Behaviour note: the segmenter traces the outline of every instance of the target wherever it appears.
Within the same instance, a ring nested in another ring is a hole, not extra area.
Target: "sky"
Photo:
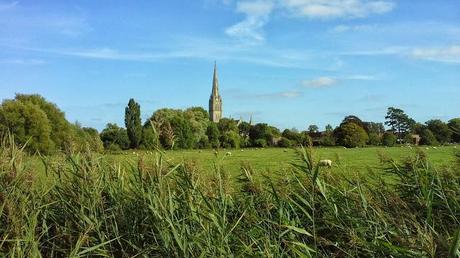
[[[68,120],[102,130],[109,121],[123,125],[124,109],[131,97],[140,103],[143,121],[159,108],[184,108],[195,106],[207,108],[212,85],[213,63],[217,62],[224,117],[248,120],[251,114],[254,122],[265,122],[283,129],[288,128],[306,129],[312,123],[324,128],[326,124],[338,125],[346,115],[355,115],[366,121],[383,122],[388,106],[399,107],[417,121],[424,122],[430,119],[448,120],[460,116],[460,0],[254,0],[158,0],[154,1],[88,0],[77,1],[45,0],[0,0],[0,99],[12,99],[16,93],[40,94],[63,110]]]

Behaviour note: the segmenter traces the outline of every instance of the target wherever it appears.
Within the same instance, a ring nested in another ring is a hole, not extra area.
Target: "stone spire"
[[[215,61],[214,66],[213,80],[212,87],[212,95],[215,96],[219,96],[219,90],[217,71],[217,66]]]
[[[212,87],[212,92],[209,101],[209,112],[210,120],[217,123],[222,117],[222,100],[220,95],[219,94],[218,84],[217,67],[216,63],[215,61],[214,68]]]

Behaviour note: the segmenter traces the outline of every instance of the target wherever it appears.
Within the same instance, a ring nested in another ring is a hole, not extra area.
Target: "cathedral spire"
[[[216,60],[214,63],[213,84],[212,85],[212,95],[215,96],[219,96],[218,80],[217,69]]]
[[[209,115],[210,120],[217,123],[222,117],[222,100],[220,94],[219,96],[217,69],[216,61],[214,64],[214,69],[212,87],[212,92],[209,101]]]

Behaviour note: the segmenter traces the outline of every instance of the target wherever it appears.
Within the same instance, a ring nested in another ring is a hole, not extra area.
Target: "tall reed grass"
[[[280,257],[458,257],[460,241],[460,154],[458,158],[459,164],[438,168],[431,166],[423,152],[419,151],[401,162],[382,157],[382,169],[361,177],[343,177],[319,166],[312,149],[299,149],[299,160],[293,162],[293,172],[276,180],[271,177],[256,176],[253,167],[243,163],[237,184],[232,182],[217,158],[214,162],[213,177],[204,177],[195,163],[169,164],[161,152],[156,152],[152,163],[141,158],[128,169],[89,152],[68,155],[56,163],[43,156],[48,184],[37,184],[36,168],[27,166],[27,154],[16,146],[12,138],[8,137],[2,140],[0,151],[0,256],[17,257]]]

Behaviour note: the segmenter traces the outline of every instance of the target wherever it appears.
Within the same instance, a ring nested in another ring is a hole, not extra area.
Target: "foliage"
[[[436,138],[432,131],[430,129],[426,128],[427,129],[423,129],[420,135],[421,138],[420,143],[420,144],[425,145],[438,145],[439,143]]]
[[[216,124],[214,123],[209,123],[208,127],[207,128],[206,134],[209,141],[210,146],[213,148],[217,148],[220,146],[219,135],[219,131]]]
[[[369,138],[368,142],[367,142],[369,145],[376,146],[380,145],[382,141],[382,137],[377,133],[373,132],[371,132],[368,134]]]
[[[47,154],[53,151],[55,146],[50,136],[52,129],[46,113],[37,105],[30,102],[25,102],[13,100],[5,100],[0,107],[0,131],[4,134],[10,133],[14,136],[17,143],[23,146],[27,146],[26,148],[31,152],[39,151],[39,152]]]
[[[269,125],[264,123],[258,123],[251,127],[249,135],[251,140],[255,146],[263,147],[265,146],[261,146],[263,142],[267,145],[270,145],[273,141],[273,136],[272,131]],[[262,140],[264,141],[259,141]]]
[[[352,122],[348,122],[348,123],[343,124],[339,127],[340,131],[338,139],[341,144],[346,147],[351,148],[356,147],[360,147],[364,146],[369,139],[369,138],[365,130],[356,123]]]
[[[318,126],[313,124],[314,125],[309,125],[307,130],[308,130],[309,133],[317,133],[319,131],[319,127]]]
[[[384,146],[391,147],[395,145],[397,141],[397,139],[396,135],[392,132],[385,132],[383,135],[382,139],[382,143]]]
[[[441,121],[441,120],[435,119],[437,120],[430,120],[426,122],[427,127],[434,135],[437,141],[438,142],[442,144],[449,143],[451,140],[452,132],[447,124]]]
[[[140,116],[141,116],[140,106],[135,100],[131,98],[128,103],[127,107],[125,109],[125,124],[131,148],[138,148],[141,142],[142,138],[142,129],[141,120]]]
[[[48,101],[40,95],[36,94],[29,95],[25,94],[16,94],[15,100],[24,103],[31,103],[35,105],[45,113],[48,119],[51,129],[50,134],[50,138],[54,145],[57,149],[66,150],[71,143],[69,140],[72,133],[71,124],[66,120],[65,115],[56,105]],[[54,150],[50,148],[48,152],[52,152]]]
[[[145,123],[142,129],[142,136],[141,147],[145,149],[152,150],[156,149],[160,147],[160,141],[159,137],[158,130],[152,121],[148,121],[151,123]]]
[[[239,148],[240,146],[240,138],[237,132],[233,131],[228,131],[221,134],[221,135],[219,139],[220,142],[222,147],[225,148]]]
[[[105,149],[115,150],[119,150],[120,149],[124,150],[129,148],[129,140],[128,135],[126,129],[120,127],[116,124],[114,124],[110,123],[106,125],[106,129],[105,127],[100,134],[100,137],[103,143]]]
[[[288,148],[292,146],[292,142],[288,139],[284,137],[281,137],[279,141],[278,140],[278,145],[279,147]]]
[[[460,143],[460,118],[456,118],[449,120],[448,124],[450,131],[451,129],[452,135],[452,140],[457,143]]]
[[[385,125],[387,125],[391,127],[391,131],[392,131],[396,133],[399,140],[402,141],[402,140],[407,133],[412,129],[415,124],[415,121],[407,116],[402,109],[395,108],[393,107],[389,107],[387,113],[385,117],[386,120]]]

